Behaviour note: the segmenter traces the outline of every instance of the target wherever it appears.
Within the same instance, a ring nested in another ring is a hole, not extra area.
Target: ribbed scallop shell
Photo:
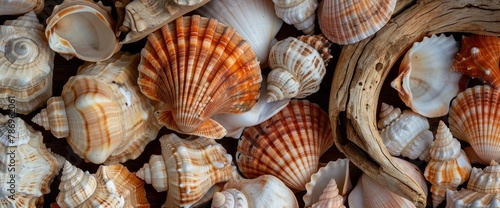
[[[345,158],[346,159],[339,159],[335,161],[331,161],[324,167],[319,168],[318,172],[312,175],[310,182],[307,183],[306,186],[307,193],[303,197],[305,207],[308,207],[319,202],[322,194],[327,188],[327,187],[331,180],[335,181],[335,188],[337,189],[337,193],[341,198],[340,204],[342,205],[344,201],[344,196],[347,200],[347,193],[352,189],[352,185],[350,180],[349,163],[349,159]]]
[[[330,41],[342,45],[352,44],[360,41],[374,34],[384,26],[389,20],[395,8],[396,0],[366,0],[362,1],[354,0],[323,0],[318,11],[318,20],[321,31]]]
[[[119,53],[106,61],[94,63],[87,63],[80,67],[77,75],[70,78],[63,88],[61,96],[49,99],[47,108],[34,117],[32,121],[51,131],[58,138],[66,137],[74,152],[87,161],[98,164],[102,163],[114,164],[137,158],[149,142],[155,139],[160,127],[153,115],[153,104],[141,92],[136,82],[138,75],[136,69],[140,58],[138,54]]]
[[[437,36],[433,34],[430,38],[426,37],[420,42],[415,42],[412,47],[406,54],[400,66],[398,77],[391,82],[391,86],[398,91],[399,96],[407,106],[417,113],[427,117],[439,117],[448,114],[450,101],[460,92],[466,88],[468,80],[463,78],[461,73],[449,71],[458,50],[459,45],[452,36],[447,37],[443,34]]]
[[[38,21],[37,17],[32,11],[19,17],[15,20],[8,20],[4,22],[4,25],[0,25],[0,72],[0,104],[0,108],[14,110],[16,113],[27,114],[44,104],[52,95],[52,88],[54,53],[49,47],[43,32],[44,28]]]
[[[232,28],[224,25],[215,20],[194,15],[194,16],[181,17],[163,27],[149,36],[145,48],[141,51],[142,57],[139,67],[139,77],[138,82],[142,92],[151,99],[161,101],[164,105],[163,109],[156,111],[155,115],[160,123],[177,132],[213,138],[222,138],[227,132],[222,126],[209,117],[219,113],[242,113],[250,110],[257,101],[262,78],[260,69],[254,53],[248,43]]]
[[[382,102],[379,117],[378,126],[381,137],[386,148],[392,156],[403,156],[412,159],[418,159],[428,161],[430,158],[429,150],[433,142],[434,137],[432,133],[429,129],[429,122],[426,118],[410,110],[406,110],[401,114],[401,110],[385,103]]]
[[[302,191],[312,175],[318,170],[319,157],[329,148],[333,145],[333,137],[331,127],[328,116],[319,106],[306,100],[292,100],[287,107],[269,119],[259,125],[247,128],[244,130],[242,138],[238,144],[236,158],[239,169],[246,178],[255,178],[262,175],[267,174],[275,176],[282,180],[289,187],[295,191]]]
[[[318,202],[317,202],[310,207],[315,208],[345,208],[344,204],[344,200],[342,195],[339,195],[339,190],[335,181],[335,179],[331,179],[326,186],[319,198]]]
[[[216,183],[226,182],[230,179],[234,178],[235,168],[231,163],[232,159],[231,155],[227,154],[224,148],[212,139],[200,137],[191,137],[187,139],[183,139],[174,134],[169,134],[160,138],[162,153],[162,158],[155,155],[151,156],[149,165],[147,163],[135,174],[140,178],[153,185],[159,191],[168,190],[166,201],[163,207],[190,207],[197,203],[201,203],[200,200]],[[156,163],[163,163],[164,169],[162,165]]]
[[[275,14],[288,24],[293,24],[298,30],[302,30],[303,33],[311,35],[314,33],[314,29],[315,23],[314,23],[316,15],[316,11],[318,4],[317,0],[273,0],[274,4]]]
[[[498,90],[486,85],[479,85],[468,89],[461,93],[453,100],[448,118],[451,132],[456,138],[469,143],[476,153],[482,160],[484,164],[489,164],[490,160],[500,161],[500,110],[498,110],[500,103],[500,90]]]
[[[283,21],[275,15],[274,6],[270,0],[255,0],[251,1],[245,0],[216,0],[208,3],[196,10],[200,14],[205,17],[214,18],[225,24],[235,28],[240,35],[251,44],[253,50],[256,54],[258,60],[261,66],[266,65],[270,49],[275,40],[275,36],[281,28]]]
[[[430,150],[431,158],[425,169],[424,174],[425,178],[432,184],[431,188],[432,196],[432,203],[433,207],[437,207],[445,198],[446,190],[456,190],[459,185],[463,183],[469,178],[471,169],[472,168],[469,160],[464,151],[461,149],[459,141],[455,139],[446,125],[443,121],[440,121],[435,138],[436,138],[433,145]]]
[[[267,83],[268,84],[267,89],[268,102],[294,98],[303,98],[319,90],[320,84],[326,72],[325,64],[322,56],[317,49],[298,39],[293,37],[288,37],[287,39],[279,41],[271,49],[269,57],[269,64],[271,69],[272,69],[268,76]]]
[[[47,38],[51,49],[67,58],[76,57],[83,60],[94,62],[106,60],[122,47],[118,43],[118,37],[114,34],[115,27],[115,23],[111,15],[111,7],[105,7],[101,2],[96,3],[91,0],[65,0],[62,4],[55,6],[51,15],[47,20],[47,26],[45,32]]]
[[[44,1],[46,0],[14,0],[16,1],[8,0],[0,0],[0,15],[15,15],[27,13],[31,11],[38,13],[42,11],[44,7]]]
[[[477,35],[470,35],[472,36],[467,36],[462,39],[460,51],[455,58],[451,71],[459,72],[470,76],[474,78],[478,78],[484,82],[496,88],[500,86],[500,70],[499,66],[500,58],[500,38],[495,36]]]

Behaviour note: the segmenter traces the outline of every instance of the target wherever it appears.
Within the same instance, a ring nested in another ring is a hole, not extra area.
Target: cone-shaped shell
[[[471,169],[472,168],[469,160],[464,151],[460,147],[460,143],[452,136],[450,131],[444,122],[440,121],[435,138],[436,138],[430,152],[431,158],[425,169],[424,174],[425,178],[432,184],[431,188],[432,196],[432,203],[433,207],[437,207],[445,198],[446,190],[456,190],[459,185],[463,183],[469,178]]]
[[[341,198],[341,206],[344,201],[343,197],[347,198],[348,192],[352,189],[352,185],[350,180],[349,165],[349,159],[345,158],[346,159],[339,159],[335,161],[331,161],[324,167],[319,168],[318,172],[312,175],[310,182],[306,184],[306,188],[307,192],[303,197],[305,207],[308,207],[319,202],[321,197],[323,193],[327,188],[331,181],[335,181],[335,189],[337,189],[337,193]]]
[[[1,137],[0,144],[0,151],[3,151],[0,155],[0,183],[5,184],[0,187],[0,207],[25,208],[39,206],[39,202],[43,202],[43,195],[50,192],[50,185],[55,177],[58,173],[63,164],[63,158],[50,152],[43,143],[43,138],[41,132],[36,131],[28,125],[21,119],[17,117],[4,116],[0,114],[0,133]]]
[[[395,8],[396,0],[367,0],[363,1],[351,0],[323,0],[318,11],[318,20],[321,31],[330,41],[342,45],[352,44],[360,41],[374,34],[384,26],[389,20]]]
[[[267,89],[268,102],[286,99],[297,98],[303,98],[319,90],[320,84],[326,72],[326,68],[322,56],[317,50],[317,49],[298,39],[293,37],[288,37],[287,39],[279,41],[271,49],[269,57],[269,64],[271,69],[272,69],[268,76],[267,83],[268,84]]]
[[[428,161],[430,158],[429,150],[433,142],[434,137],[432,133],[429,129],[429,122],[426,118],[410,110],[406,110],[401,114],[401,110],[385,103],[382,102],[379,117],[378,126],[381,137],[386,148],[392,156],[403,156],[412,159],[418,159]]]
[[[500,58],[500,37],[495,36],[477,35],[472,35],[470,36],[463,37],[460,50],[455,59],[452,66],[452,71],[459,72],[470,76],[474,78],[478,78],[484,82],[496,88],[500,87],[500,70],[499,66]]]
[[[407,106],[417,113],[427,117],[438,117],[448,114],[450,101],[467,86],[468,79],[464,79],[461,73],[449,71],[453,61],[459,48],[459,44],[454,40],[453,36],[446,37],[443,33],[439,36],[433,35],[430,38],[426,37],[420,42],[415,42],[410,50],[405,55],[399,69],[399,76],[391,82],[391,86],[398,91],[399,96]]]
[[[202,16],[217,19],[222,23],[232,27],[246,40],[251,44],[253,50],[256,54],[258,60],[261,66],[267,64],[270,48],[271,48],[276,35],[282,26],[283,21],[275,15],[274,6],[271,0],[255,0],[251,1],[245,0],[217,0],[208,3],[196,10]]]
[[[329,148],[333,145],[333,141],[332,132],[328,116],[319,106],[306,100],[292,100],[287,107],[269,119],[259,125],[247,128],[244,130],[242,138],[239,142],[237,148],[236,159],[239,169],[246,178],[255,178],[265,174],[269,174],[277,177],[293,190],[298,191],[305,190],[306,183],[310,181],[310,177],[318,170],[319,157]]]
[[[0,15],[15,15],[27,13],[31,11],[33,11],[37,13],[41,12],[43,10],[45,3],[44,5],[45,0],[18,0],[14,1],[10,0],[0,0]]]
[[[145,48],[141,51],[142,58],[139,67],[139,77],[138,82],[142,92],[151,99],[160,101],[164,104],[163,108],[154,113],[160,123],[177,132],[213,138],[222,138],[227,132],[222,126],[209,117],[219,113],[242,113],[250,110],[257,101],[262,78],[259,65],[249,43],[244,40],[233,28],[224,25],[215,20],[194,15],[194,16],[181,17],[163,27],[149,36]]]
[[[479,85],[468,89],[461,93],[453,100],[448,118],[451,132],[457,138],[470,144],[474,151],[482,160],[484,164],[489,164],[490,160],[500,161],[500,111],[498,110],[500,103],[500,90],[498,90],[486,85]]]
[[[318,6],[318,0],[292,0],[294,1],[286,0],[273,0],[274,4],[275,14],[288,24],[293,24],[298,30],[302,30],[303,33],[310,35],[314,33],[315,20],[316,16],[316,10]]]
[[[331,179],[328,183],[323,192],[319,197],[319,198],[318,202],[317,202],[310,207],[314,208],[345,208],[343,196],[339,195],[339,190],[335,181],[335,179]]]
[[[52,88],[54,53],[49,47],[43,31],[43,25],[39,23],[35,13],[31,12],[19,17],[15,20],[4,21],[4,25],[0,25],[0,72],[0,103],[0,107],[5,110],[9,109],[22,114],[27,114],[44,104],[52,95]],[[3,10],[4,6],[0,6]]]
[[[183,139],[174,134],[169,134],[160,138],[162,153],[162,158],[150,159],[150,161],[156,161],[164,163],[166,170],[160,179],[154,179],[162,173],[155,173],[155,171],[164,171],[163,168],[153,168],[159,165],[153,164],[146,164],[135,174],[140,178],[144,179],[147,183],[152,182],[154,187],[164,187],[161,191],[168,189],[166,201],[163,207],[189,207],[198,202],[216,183],[226,182],[234,177],[235,167],[231,165],[232,158],[221,145],[217,143],[212,139],[199,137]],[[161,183],[159,186],[153,183]]]
[[[83,60],[93,62],[106,60],[122,47],[118,43],[118,37],[114,34],[115,23],[111,15],[111,7],[105,7],[101,2],[96,3],[91,0],[65,0],[62,4],[55,6],[51,15],[47,20],[47,26],[45,32],[47,38],[51,49],[67,58],[76,57]]]
[[[136,69],[139,62],[139,55],[123,54],[119,53],[106,61],[94,63],[87,63],[80,67],[77,75],[70,78],[68,82],[64,85],[61,97],[49,98],[48,107],[35,116],[32,121],[50,130],[58,138],[65,137],[75,153],[87,161],[98,164],[103,163],[114,164],[137,158],[149,142],[155,139],[160,127],[153,115],[153,105],[140,91],[136,82],[138,75]]]

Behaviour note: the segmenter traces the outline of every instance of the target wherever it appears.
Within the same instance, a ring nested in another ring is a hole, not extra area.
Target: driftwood
[[[448,32],[460,32],[500,36],[500,1],[480,0],[434,0],[412,1],[404,0],[399,2],[391,20],[376,34],[356,44],[344,46],[333,77],[329,107],[330,118],[333,128],[335,129],[336,145],[351,161],[368,175],[394,192],[410,200],[418,207],[425,207],[427,201],[424,190],[399,167],[385,148],[376,125],[376,117],[377,107],[380,91],[387,75],[396,61],[410,48],[413,43],[433,34]]]

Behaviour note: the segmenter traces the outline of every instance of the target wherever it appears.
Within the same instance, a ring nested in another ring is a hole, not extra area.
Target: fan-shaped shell
[[[48,107],[35,116],[32,121],[51,131],[58,138],[66,137],[69,144],[76,153],[85,160],[98,164],[103,163],[114,164],[137,158],[149,142],[155,139],[160,127],[153,115],[153,104],[140,91],[136,82],[138,75],[136,69],[139,62],[139,55],[124,54],[120,53],[105,61],[94,63],[87,63],[80,67],[77,75],[70,78],[63,88],[61,97],[54,97],[48,100]]]
[[[363,1],[351,0],[323,0],[318,11],[318,20],[321,31],[330,41],[342,45],[352,44],[360,41],[374,34],[384,26],[389,20],[395,8],[396,0],[367,0]]]
[[[149,36],[145,48],[141,51],[142,57],[139,67],[139,77],[138,82],[142,92],[151,99],[160,101],[164,104],[163,108],[155,112],[158,121],[168,128],[182,133],[202,136],[212,138],[222,138],[227,132],[222,126],[209,117],[219,113],[242,113],[250,110],[257,101],[262,78],[259,66],[254,53],[247,42],[232,28],[224,25],[215,20],[194,15],[194,16],[181,17],[163,27]]]
[[[427,117],[438,117],[448,114],[450,101],[467,86],[468,79],[464,79],[461,73],[449,71],[458,49],[458,44],[452,36],[447,37],[443,34],[438,36],[432,35],[430,38],[426,37],[420,42],[415,42],[412,47],[406,54],[400,66],[398,77],[391,82],[391,86],[398,91],[399,96],[407,106],[417,113]]]
[[[27,13],[31,11],[38,13],[42,11],[44,7],[44,0],[18,0],[14,1],[10,0],[1,0],[0,3],[0,15],[15,15]]]
[[[474,78],[478,78],[486,83],[491,85],[496,88],[500,86],[500,70],[499,66],[500,58],[500,38],[495,36],[479,35],[473,35],[469,36],[463,37],[460,50],[453,63],[451,70],[453,71],[462,73],[470,76]]]
[[[76,57],[83,60],[93,62],[106,60],[122,47],[118,43],[118,37],[114,34],[115,23],[111,15],[111,7],[105,7],[101,2],[96,3],[91,0],[65,0],[62,4],[55,6],[51,15],[47,20],[47,26],[45,32],[50,48],[60,54],[67,58]]]
[[[294,1],[286,0],[273,0],[275,5],[274,7],[276,15],[282,19],[288,24],[293,24],[298,30],[302,30],[306,34],[310,35],[314,33],[314,23],[316,15],[316,11],[318,4],[317,0],[292,0]]]
[[[337,193],[341,198],[341,206],[344,201],[343,197],[347,198],[348,192],[352,189],[352,185],[350,180],[349,163],[349,159],[345,158],[346,159],[339,159],[335,161],[331,161],[324,167],[319,168],[318,172],[312,175],[310,182],[307,183],[306,186],[307,193],[303,197],[305,207],[308,207],[320,201],[321,196],[325,191],[330,192],[330,190],[326,190],[331,180],[335,181],[335,188],[337,189]]]
[[[0,71],[3,71],[0,75],[0,107],[4,109],[9,109],[22,114],[27,114],[44,104],[52,95],[52,85],[54,53],[49,47],[43,33],[43,25],[38,22],[38,20],[33,12],[29,12],[23,16],[19,17],[15,20],[9,20],[4,22],[0,27]]]
[[[305,190],[306,183],[309,182],[311,175],[315,173],[318,169],[319,158],[327,149],[333,145],[333,140],[331,127],[327,114],[317,105],[305,100],[292,100],[287,107],[269,119],[259,125],[247,128],[244,130],[242,138],[238,144],[236,158],[239,169],[246,178],[254,178],[265,174],[269,174],[277,177],[293,190],[298,191]]]
[[[498,110],[500,103],[500,90],[498,90],[486,85],[477,85],[462,92],[453,100],[448,118],[451,132],[457,138],[470,144],[474,151],[482,160],[484,164],[488,164],[491,160],[500,161],[500,111]]]

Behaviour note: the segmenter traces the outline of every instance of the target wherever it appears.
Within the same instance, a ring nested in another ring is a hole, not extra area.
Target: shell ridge
[[[159,91],[163,93],[156,93],[156,96],[161,96],[163,101],[168,102],[174,98],[170,98],[162,97],[165,95],[165,91],[172,88],[172,82],[170,70],[164,68],[161,66],[169,66],[171,65],[168,55],[168,50],[164,43],[163,45],[161,41],[165,42],[164,35],[160,35],[160,33],[153,33],[148,40],[147,46],[150,46],[151,49],[144,49],[149,52],[152,48],[156,53],[149,53],[152,57],[148,58],[148,61],[156,64],[153,65],[154,73],[154,77],[158,77],[159,79],[152,78],[151,80],[157,80],[161,81],[157,84],[155,84],[156,89],[155,91],[161,90]],[[164,88],[157,87],[161,85],[166,87]],[[144,67],[144,69],[148,69],[150,67]],[[162,34],[165,31],[161,31]]]

